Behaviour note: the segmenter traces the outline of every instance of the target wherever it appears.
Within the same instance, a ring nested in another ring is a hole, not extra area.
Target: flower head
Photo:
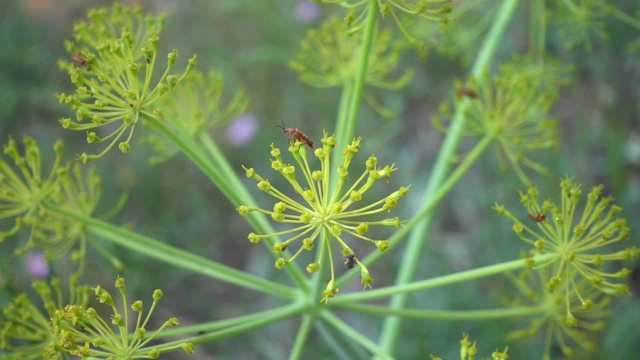
[[[529,297],[538,296],[541,301],[550,306],[544,321],[552,320],[556,322],[560,319],[569,327],[583,326],[588,329],[592,324],[579,322],[577,313],[585,317],[602,317],[601,312],[609,297],[630,293],[627,285],[615,282],[627,277],[631,272],[625,268],[612,273],[604,263],[627,260],[636,257],[640,254],[640,250],[634,247],[621,250],[611,249],[613,244],[630,239],[630,231],[626,220],[618,217],[622,209],[612,203],[612,197],[601,197],[603,186],[594,186],[586,196],[586,203],[581,210],[578,205],[584,200],[580,184],[576,184],[567,177],[560,182],[561,192],[559,204],[547,199],[540,204],[538,190],[532,187],[525,193],[520,194],[521,200],[528,218],[522,221],[500,205],[494,206],[498,213],[507,217],[514,221],[513,229],[521,239],[532,246],[531,254],[557,254],[555,260],[539,266],[533,265],[533,271],[538,272],[537,287],[545,290],[541,296],[539,291],[526,291]],[[579,309],[589,310],[580,314]]]
[[[193,138],[205,132],[214,127],[221,127],[227,124],[245,111],[248,105],[248,100],[243,91],[239,91],[234,94],[227,104],[222,104],[224,87],[224,80],[222,74],[212,71],[204,74],[194,69],[171,94],[160,99],[154,112],[157,117],[163,120],[171,130],[186,137]],[[169,159],[178,152],[178,148],[168,139],[159,132],[154,132],[144,137],[142,141],[152,145],[158,154],[149,160],[153,163],[158,163]]]
[[[559,37],[565,41],[565,45],[568,50],[572,50],[576,46],[584,46],[589,52],[592,48],[592,36],[595,35],[603,39],[608,39],[608,34],[604,31],[605,23],[601,19],[611,13],[610,8],[606,1],[596,0],[577,0],[579,1],[568,2],[562,1],[554,2],[555,6],[550,9],[549,23],[557,25]]]
[[[506,335],[508,339],[522,339],[542,336],[545,340],[545,345],[543,349],[543,358],[548,360],[552,345],[557,344],[562,352],[568,356],[576,354],[575,346],[589,351],[595,348],[592,337],[595,333],[604,329],[605,325],[604,319],[610,316],[610,298],[592,287],[587,279],[579,279],[574,285],[580,288],[582,293],[575,292],[560,288],[552,292],[548,290],[548,279],[553,277],[553,269],[549,267],[537,269],[526,269],[518,276],[508,275],[520,294],[514,301],[514,305],[526,305],[538,307],[540,312],[530,320],[527,327],[512,331]],[[585,301],[585,297],[589,299]]]
[[[64,297],[59,279],[53,278],[50,284],[43,281],[33,281],[33,288],[40,297],[46,313],[41,312],[42,306],[38,306],[29,299],[24,293],[15,297],[12,303],[3,309],[3,316],[0,325],[0,349],[9,350],[17,358],[33,359],[40,358],[67,358],[62,350],[57,345],[58,339],[54,334],[54,328],[50,320],[55,314],[56,309],[61,309],[67,304],[74,304],[74,306],[84,307],[88,302],[91,288],[70,284],[70,295],[68,302],[62,303]]]
[[[147,327],[152,314],[163,294],[159,289],[155,290],[152,297],[153,301],[146,315],[144,315],[144,307],[141,299],[128,303],[124,278],[118,277],[115,285],[120,293],[122,301],[116,301],[108,291],[99,286],[92,288],[99,302],[110,307],[113,313],[109,319],[105,319],[93,308],[71,304],[56,310],[51,320],[54,326],[54,335],[58,338],[57,345],[62,351],[72,355],[84,357],[117,358],[145,358],[154,359],[165,353],[181,349],[192,355],[194,351],[193,343],[179,343],[152,345],[149,344],[158,334],[168,327],[174,327],[180,324],[176,317],[166,320],[161,327],[152,332],[147,333]],[[130,328],[135,322],[135,328]]]
[[[362,35],[359,33],[349,34],[344,23],[333,17],[323,23],[319,29],[312,29],[308,31],[306,38],[301,41],[301,50],[290,63],[290,67],[298,73],[300,81],[316,87],[324,88],[331,87],[341,87],[355,80],[358,66]],[[401,75],[394,79],[392,77],[399,63],[401,53],[407,49],[405,41],[394,40],[391,29],[377,31],[370,53],[365,81],[369,85],[382,89],[395,90],[402,88],[408,84],[414,73],[413,69],[408,69]],[[390,111],[384,108],[369,95],[365,95],[365,98],[373,108],[385,116],[392,117]]]
[[[178,60],[178,54],[175,50],[167,55],[167,66],[159,79],[153,80],[157,63],[161,61],[158,52],[159,35],[163,28],[165,15],[154,18],[150,16],[144,17],[140,8],[129,9],[116,3],[110,13],[106,8],[90,11],[88,22],[80,21],[74,25],[74,42],[69,41],[64,44],[71,55],[72,62],[60,61],[60,67],[68,72],[72,82],[77,88],[73,95],[57,94],[61,103],[70,104],[76,113],[76,120],[65,118],[60,120],[63,127],[74,130],[87,131],[87,142],[92,143],[109,142],[107,148],[98,155],[81,154],[80,158],[84,162],[94,160],[102,156],[117,143],[120,150],[124,153],[130,152],[132,136],[143,112],[150,112],[152,104],[175,87],[190,71],[196,62],[195,55],[189,62],[181,76],[171,74],[174,63]],[[110,133],[104,137],[91,130],[100,128]]]
[[[14,226],[7,231],[0,231],[0,241],[9,238],[25,228],[30,229],[27,244],[23,247],[18,249],[16,254],[22,254],[33,248],[43,249],[48,260],[57,259],[69,252],[79,242],[79,251],[72,255],[72,259],[80,264],[78,271],[82,271],[88,236],[84,224],[61,214],[59,210],[71,211],[90,216],[95,210],[101,198],[101,180],[94,168],[82,169],[81,164],[60,164],[64,144],[60,141],[54,145],[55,159],[48,176],[43,175],[40,150],[35,140],[26,136],[24,140],[24,152],[20,152],[15,141],[11,138],[4,148],[4,154],[14,162],[14,167],[0,157],[0,218],[14,218]],[[123,196],[115,207],[105,215],[109,217],[116,213],[124,204],[127,196]],[[109,258],[115,265],[120,263],[114,258]]]
[[[543,66],[534,64],[529,57],[521,58],[516,57],[513,61],[500,67],[500,74],[491,81],[487,72],[482,79],[470,79],[467,89],[457,83],[455,108],[464,107],[465,125],[465,136],[488,136],[496,146],[503,168],[505,160],[511,165],[524,183],[529,185],[529,180],[520,167],[524,165],[541,172],[545,171],[544,167],[526,156],[531,151],[553,147],[558,143],[557,121],[548,117],[549,108],[557,96],[557,87],[566,82],[566,74],[570,69],[550,60]],[[441,106],[442,118],[451,118],[454,114],[446,103]],[[441,129],[445,128],[441,116],[435,115],[433,119],[434,124]]]
[[[341,250],[341,255],[348,258],[347,267],[356,265],[361,269],[362,283],[369,288],[373,280],[365,266],[359,261],[352,247],[348,245],[347,236],[365,241],[377,247],[380,252],[386,250],[389,245],[388,240],[377,240],[369,238],[366,234],[374,226],[388,226],[397,228],[403,224],[397,217],[373,221],[363,219],[370,216],[391,211],[397,204],[398,200],[406,195],[409,187],[403,187],[379,200],[367,203],[363,195],[379,180],[389,178],[396,169],[394,165],[379,167],[376,158],[372,155],[365,163],[365,170],[349,187],[346,182],[350,178],[357,178],[349,174],[349,167],[360,146],[360,138],[354,140],[343,150],[344,160],[336,169],[332,169],[330,160],[336,141],[335,136],[330,136],[325,132],[322,142],[323,146],[314,150],[314,156],[320,160],[320,169],[312,170],[309,163],[306,146],[298,141],[292,144],[288,149],[294,158],[297,165],[288,164],[282,157],[280,149],[271,144],[271,165],[291,186],[295,195],[291,196],[276,188],[266,179],[257,174],[252,168],[245,168],[247,176],[258,181],[258,188],[278,200],[270,210],[251,206],[241,206],[237,209],[242,216],[254,211],[268,215],[276,222],[295,225],[294,228],[270,234],[260,234],[251,233],[248,237],[251,242],[257,243],[263,240],[278,237],[287,239],[273,243],[273,252],[283,255],[276,262],[275,266],[280,269],[295,261],[304,251],[313,250],[319,241],[320,247],[317,253],[317,260],[307,265],[307,271],[312,273],[320,270],[328,261],[331,272],[331,279],[324,293],[326,300],[338,293],[334,279],[334,262],[331,247],[336,242]],[[330,171],[338,171],[339,177],[335,189],[331,189],[329,183]],[[301,243],[292,257],[285,252],[295,242]]]
[[[391,16],[404,35],[408,38],[413,41],[413,39],[406,30],[402,16],[403,15],[412,19],[421,19],[435,22],[448,23],[448,16],[453,10],[449,4],[442,5],[443,2],[451,2],[451,0],[419,0],[415,1],[399,0],[391,0],[383,2],[379,1],[378,11],[383,18]],[[350,10],[345,17],[345,22],[352,32],[362,28],[367,17],[367,13],[372,10],[367,1],[350,0],[346,1],[342,0],[318,0],[318,2],[332,4],[337,4]]]

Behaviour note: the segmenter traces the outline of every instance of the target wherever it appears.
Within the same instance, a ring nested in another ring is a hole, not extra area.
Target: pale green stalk
[[[548,310],[543,306],[530,307],[524,306],[504,308],[477,310],[451,310],[453,311],[439,310],[409,309],[392,309],[386,306],[375,305],[356,303],[349,303],[337,306],[339,309],[351,311],[369,315],[378,315],[387,316],[392,315],[406,318],[419,319],[457,321],[469,321],[473,320],[480,321],[492,320],[510,318],[521,318],[544,313]]]
[[[372,353],[379,357],[381,359],[394,359],[385,352],[379,345],[372,341],[355,329],[345,323],[332,312],[325,309],[325,310],[320,313],[322,319],[326,321],[342,334],[357,343],[361,345]]]
[[[464,114],[469,100],[467,100],[455,113],[450,127],[431,174],[425,193],[425,203],[445,181],[451,165],[449,159],[455,154],[464,130]],[[505,0],[498,12],[492,27],[484,42],[472,69],[471,75],[480,80],[482,72],[492,63],[496,50],[502,39],[519,1],[515,0]],[[407,244],[396,281],[398,285],[406,284],[412,280],[422,255],[426,237],[431,226],[435,207],[427,213],[423,219],[414,229]],[[387,317],[380,335],[381,346],[389,353],[394,353],[398,338],[402,319],[398,317]],[[402,293],[393,297],[390,302],[390,307],[394,309],[404,308],[407,301],[407,294]]]
[[[445,275],[430,279],[395,285],[387,287],[360,292],[355,293],[343,294],[333,299],[329,304],[331,306],[340,306],[340,304],[377,299],[392,296],[399,294],[406,294],[431,288],[435,288],[458,283],[500,274],[507,272],[524,269],[527,265],[524,259],[520,259],[487,266],[453,274]],[[559,254],[547,254],[535,256],[534,258],[536,266],[541,266],[558,258]],[[400,308],[389,306],[393,310]]]
[[[102,237],[119,245],[172,265],[246,288],[255,290],[260,292],[293,299],[297,297],[297,290],[247,273],[207,259],[186,251],[179,249],[142,235],[131,232],[121,227],[112,225],[106,222],[65,209],[56,207],[43,203],[43,207],[51,211],[83,223],[88,233]]]

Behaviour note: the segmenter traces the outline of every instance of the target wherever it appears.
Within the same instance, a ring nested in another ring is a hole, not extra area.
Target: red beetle
[[[71,55],[71,59],[75,66],[80,67],[84,67],[88,69],[88,62],[87,60],[81,52],[76,53],[78,54],[73,54]]]
[[[529,218],[538,223],[542,222],[542,221],[546,220],[546,215],[545,215],[542,213],[536,215],[535,213],[530,213],[532,212],[528,213]]]
[[[287,133],[288,135],[288,139],[290,140],[292,135],[295,140],[296,140],[306,145],[310,148],[313,149],[313,141],[303,133],[299,130],[296,128],[286,128],[284,122],[283,120],[282,122],[282,126],[274,126],[283,130],[283,133]]]

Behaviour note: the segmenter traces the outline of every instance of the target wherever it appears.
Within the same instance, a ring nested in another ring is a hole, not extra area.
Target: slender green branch
[[[391,315],[414,319],[446,320],[455,321],[490,320],[509,318],[519,318],[539,314],[548,310],[542,306],[534,307],[518,307],[478,310],[466,311],[468,310],[451,310],[453,311],[439,310],[407,309],[393,309],[386,306],[364,304],[358,303],[348,303],[346,304],[341,304],[335,307],[345,310],[349,310],[365,314],[386,316]]]
[[[314,322],[315,316],[309,314],[305,314],[302,318],[302,322],[299,328],[289,356],[289,360],[296,360],[301,358],[303,353],[304,347],[308,338]]]
[[[375,343],[350,326],[345,323],[332,312],[325,310],[320,313],[320,317],[327,322],[346,337],[350,338],[364,347],[381,359],[393,359],[390,355],[384,352],[384,350]]]
[[[524,259],[510,261],[448,275],[440,276],[435,278],[403,284],[396,285],[362,292],[346,294],[342,294],[334,299],[328,304],[331,306],[337,306],[340,304],[375,299],[418,291],[457,283],[481,278],[511,271],[522,269],[526,267],[526,263]],[[557,254],[547,254],[534,257],[536,266],[543,265],[556,259],[559,255]],[[398,308],[389,307],[393,310]]]
[[[446,179],[450,166],[449,160],[456,151],[462,136],[464,128],[464,114],[469,103],[470,99],[465,99],[454,115],[451,125],[437,159],[425,192],[426,202],[430,196],[436,192]],[[487,68],[494,58],[497,48],[502,38],[519,2],[518,0],[505,0],[498,12],[495,21],[484,42],[472,69],[472,75],[479,80],[483,71]],[[395,284],[405,284],[411,280],[416,270],[421,258],[426,236],[430,228],[433,217],[433,209],[427,213],[422,222],[416,225],[408,241]],[[393,353],[396,346],[402,319],[398,317],[390,317],[385,320],[380,337],[382,346],[388,353]],[[390,304],[391,308],[399,309],[405,306],[408,295],[400,293],[392,298]]]
[[[246,315],[236,317],[229,319],[225,319],[188,326],[181,326],[173,328],[169,328],[159,333],[156,337],[157,339],[191,335],[202,333],[210,333],[214,331],[227,328],[254,321],[263,317],[275,309],[266,310]],[[205,334],[192,338],[197,344],[199,339]],[[293,305],[289,304],[281,308],[287,308]]]
[[[544,59],[546,40],[546,30],[545,7],[545,0],[533,0],[530,2],[529,29],[529,33],[530,51],[537,62],[542,62]]]
[[[191,342],[196,343],[204,343],[245,333],[292,318],[304,312],[306,305],[300,302],[298,302],[279,308],[269,310],[264,312],[263,316],[257,318],[237,325],[226,328],[222,330],[206,334],[193,338],[187,339]],[[181,339],[173,342],[166,343],[163,345],[168,346],[184,343],[186,341]]]
[[[83,223],[86,227],[88,232],[125,247],[172,265],[198,273],[246,288],[282,297],[297,298],[297,291],[289,287],[263,279],[218,263],[183,250],[179,249],[142,235],[131,232],[121,227],[115,226],[100,220],[93,218],[61,208],[56,207],[46,204],[42,204],[47,209]]]

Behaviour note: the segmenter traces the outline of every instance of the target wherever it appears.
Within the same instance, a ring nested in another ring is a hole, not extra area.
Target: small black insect
[[[356,259],[354,254],[349,254],[345,256],[344,261],[346,267],[350,269],[353,268],[356,262]]]

